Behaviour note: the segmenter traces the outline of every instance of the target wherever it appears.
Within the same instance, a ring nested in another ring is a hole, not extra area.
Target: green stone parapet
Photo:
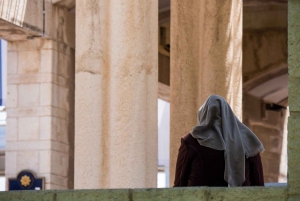
[[[107,200],[110,201],[148,201],[152,200],[159,201],[232,201],[236,200],[259,201],[263,201],[267,200],[274,201],[284,201],[288,199],[287,187],[239,187],[235,188],[199,187],[190,187],[188,188],[176,188],[154,189],[110,189],[88,190],[54,190],[32,191],[9,191],[0,193],[0,200],[3,201],[101,201]],[[295,197],[289,200],[300,200],[300,197]]]

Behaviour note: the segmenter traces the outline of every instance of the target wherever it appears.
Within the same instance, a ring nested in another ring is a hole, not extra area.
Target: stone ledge
[[[223,201],[241,200],[254,201],[263,201],[267,200],[278,201],[283,201],[288,199],[287,194],[287,188],[283,187],[250,187],[228,188],[224,188],[194,187],[189,188],[180,188],[158,189],[111,189],[89,190],[56,190],[34,191],[20,191],[0,192],[0,201],[27,201],[31,200],[48,201],[64,201],[68,200],[73,201],[94,201],[99,200],[142,201],[153,200],[160,201],[164,200],[181,201],[189,200],[190,201],[210,201],[214,200]],[[300,199],[300,195],[299,197],[294,197],[291,199]]]

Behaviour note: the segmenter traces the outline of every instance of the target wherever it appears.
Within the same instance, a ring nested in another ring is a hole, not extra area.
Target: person
[[[174,187],[193,186],[228,186],[232,187],[243,186],[264,186],[263,170],[261,161],[260,152],[264,152],[264,147],[260,141],[250,129],[240,122],[225,99],[217,95],[211,95],[200,108],[198,114],[198,123],[190,133],[181,138],[181,144],[177,159]]]

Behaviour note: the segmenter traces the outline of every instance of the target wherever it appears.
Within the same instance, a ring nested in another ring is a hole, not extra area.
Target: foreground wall
[[[26,191],[6,192],[0,193],[0,201],[23,200],[32,200],[55,201],[64,201],[68,200],[77,201],[114,200],[112,201],[145,201],[150,200],[163,201],[161,200],[183,201],[187,200],[192,201],[204,201],[215,200],[230,201],[235,200],[260,201],[264,200],[281,201],[287,200],[287,189],[281,187],[259,188],[260,187],[237,188],[214,188],[203,187],[199,188],[181,188],[159,189],[133,189],[89,190],[58,191]]]

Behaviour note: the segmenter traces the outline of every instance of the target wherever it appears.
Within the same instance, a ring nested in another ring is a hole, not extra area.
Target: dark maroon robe
[[[174,187],[195,186],[222,186],[227,187],[228,183],[224,179],[224,172],[225,166],[224,155],[224,151],[221,151],[202,146],[198,142],[190,133],[181,138],[181,146],[180,146],[177,160]],[[261,160],[260,154],[257,154],[256,156],[245,158],[245,181],[242,186],[264,186],[263,170]]]

